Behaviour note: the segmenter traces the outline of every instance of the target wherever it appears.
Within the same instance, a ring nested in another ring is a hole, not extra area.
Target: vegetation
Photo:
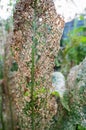
[[[56,58],[55,63],[57,67],[61,66],[61,71],[66,75],[67,75],[70,69],[71,68],[76,65],[77,65],[85,58],[86,54],[86,35],[85,37],[86,32],[86,28],[85,23],[83,26],[77,27],[77,24],[78,20],[76,17],[73,30],[70,30],[66,39],[63,38],[62,42],[61,40],[62,48],[64,49],[60,49],[58,56]],[[83,21],[85,21],[84,17],[83,16],[79,18],[83,18]]]
[[[65,77],[67,77],[67,74],[69,78],[68,72],[69,73],[71,68],[74,67],[78,67],[75,65],[79,65],[80,62],[83,61],[83,60],[86,56],[86,37],[85,35],[86,29],[85,25],[80,27],[77,27],[77,23],[78,19],[75,19],[74,27],[73,30],[69,31],[69,33],[67,37],[67,38],[62,40],[61,43],[63,45],[62,48],[64,48],[60,50],[58,55],[55,60],[55,65],[56,63],[57,68],[61,67],[60,70],[63,74],[64,72]],[[86,126],[82,126],[80,125],[82,124],[77,122],[81,120],[80,110],[79,112],[81,103],[81,101],[80,104],[78,104],[76,103],[80,101],[79,100],[82,100],[82,103],[85,99],[85,97],[80,96],[83,94],[81,94],[82,92],[81,93],[77,91],[75,87],[74,90],[72,88],[72,92],[70,91],[68,96],[67,94],[68,100],[69,103],[66,103],[71,105],[69,105],[70,111],[66,113],[67,119],[66,121],[63,116],[62,122],[64,122],[65,127],[60,129],[70,130],[74,129],[75,130],[75,129],[80,130],[84,130],[82,129],[86,130]],[[74,102],[74,104],[70,104],[71,101],[70,102],[71,98],[70,95],[74,97],[74,98],[78,95],[78,100]],[[82,88],[78,91],[85,91],[85,88],[80,87]],[[72,73],[74,74],[74,73],[72,70],[71,77],[70,81],[71,80],[74,75],[72,75]],[[73,124],[72,123],[78,124],[74,126],[72,126]],[[83,20],[85,21],[84,17],[82,15]],[[77,69],[75,68],[76,73],[77,73]],[[70,84],[71,84],[72,87],[72,83],[67,83]],[[83,108],[85,112],[85,110],[86,108]],[[83,117],[85,116],[84,114]],[[68,127],[67,125],[68,122]],[[76,92],[77,94],[75,94]],[[68,117],[67,115],[68,113]],[[85,69],[84,70],[85,72]]]
[[[59,43],[57,46],[57,40],[58,44],[63,31],[64,22],[60,16],[57,16],[53,7],[53,3],[49,0],[46,4],[46,0],[41,1],[39,0],[35,0],[27,2],[27,1],[22,0],[18,2],[14,14],[14,16],[9,19],[4,23],[6,34],[9,34],[9,38],[8,35],[6,35],[7,39],[5,49],[4,58],[0,56],[0,112],[0,130],[19,130],[17,129],[26,130],[86,130],[86,126],[85,122],[83,122],[86,118],[86,105],[85,101],[86,97],[86,78],[84,78],[86,74],[86,61],[85,59],[81,65],[82,66],[78,66],[78,70],[75,68],[76,76],[72,83],[72,78],[68,73],[73,66],[77,65],[85,58],[86,54],[86,41],[85,34],[86,28],[85,26],[77,28],[77,20],[75,21],[75,25],[73,30],[68,34],[68,38],[63,41],[63,45],[64,49],[59,51],[58,56],[57,51],[59,47]],[[63,72],[66,78],[68,74],[68,78],[66,82],[67,90],[64,94],[63,98],[60,98],[59,93],[55,91],[51,93],[52,89],[51,77],[55,64],[57,67],[61,66],[61,72]],[[6,91],[4,92],[3,82],[5,86]],[[57,55],[55,61],[54,65],[54,58]],[[14,28],[13,25],[13,17],[14,19]],[[56,19],[59,19],[57,24]],[[10,5],[12,4],[10,0]],[[5,103],[6,105],[4,109]]]

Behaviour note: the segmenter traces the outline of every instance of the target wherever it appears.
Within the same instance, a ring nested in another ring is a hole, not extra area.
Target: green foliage
[[[60,96],[59,92],[55,91],[51,93],[51,95],[57,97],[55,98],[60,98],[60,103],[62,104],[63,108],[67,110],[67,111],[71,111],[70,110],[68,103],[69,102],[68,99],[68,93],[66,91],[63,96],[64,97],[60,97]]]
[[[59,93],[56,91],[55,91],[50,94],[56,97],[60,97]]]
[[[61,64],[61,69],[62,71],[65,75],[69,72],[70,68],[78,64],[85,58],[86,54],[86,35],[85,37],[86,33],[86,27],[84,26],[78,27],[77,29],[77,20],[76,18],[74,28],[73,30],[69,32],[68,37],[67,39],[62,41],[62,43],[64,47],[64,49],[59,51],[59,53],[55,61],[56,66],[60,66]]]
[[[86,130],[86,128],[85,128],[82,126],[78,125],[78,130]]]
[[[63,107],[64,108],[68,111],[70,111],[69,104],[69,97],[68,92],[65,92],[63,96],[64,97],[60,99],[61,103]]]
[[[82,120],[86,119],[86,106],[84,106],[82,105],[86,103],[84,102],[86,98],[85,95],[86,81],[84,81],[83,76],[84,74],[85,76],[85,66],[83,70],[79,72],[77,77],[76,82],[77,85],[81,83],[81,81],[83,81],[83,85],[79,88],[78,89],[76,85],[73,91],[72,89],[68,94],[65,94],[63,98],[60,100],[63,108],[62,118],[60,115],[60,119],[58,123],[57,121],[57,126],[52,130],[56,130],[57,127],[60,130],[86,130],[86,124],[83,124]],[[74,25],[74,29],[73,30],[69,32],[68,37],[67,39],[62,41],[62,42],[64,49],[59,51],[59,53],[55,60],[55,64],[57,67],[61,66],[61,70],[64,74],[66,77],[68,73],[71,67],[72,67],[79,64],[85,57],[86,55],[86,27],[84,26],[76,28],[77,22],[77,20],[76,20]],[[83,113],[83,116],[80,114]],[[80,18],[83,19],[83,17]],[[61,125],[62,123],[62,127]]]

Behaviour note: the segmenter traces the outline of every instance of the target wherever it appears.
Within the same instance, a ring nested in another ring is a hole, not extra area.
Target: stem
[[[34,39],[33,38],[32,51],[32,62],[31,75],[31,83],[32,81],[31,88],[31,112],[32,110],[31,115],[31,124],[32,130],[35,130],[34,117],[34,88],[35,78],[34,74],[35,70],[35,50],[36,44]],[[34,22],[33,26],[33,30],[34,36],[35,38],[36,32],[36,9],[35,7],[34,10],[34,21],[32,22]],[[34,6],[36,7],[36,5]],[[35,4],[36,4],[36,3],[35,2]]]
[[[34,89],[34,58],[35,52],[34,54],[35,49],[34,51],[34,44],[32,47],[32,63],[31,76],[32,85],[31,86],[31,109],[32,107],[31,120],[32,130],[34,130],[34,99],[33,95]]]
[[[9,105],[10,117],[10,123],[9,121],[10,124],[8,125],[11,125],[11,130],[14,130],[14,124],[13,115],[12,106],[12,102],[9,88],[9,79],[8,75],[9,71],[8,66],[6,63],[7,58],[6,60],[7,56],[7,51],[8,53],[7,49],[7,45],[5,48],[4,61],[4,76],[5,88],[7,93],[6,97],[8,99],[6,99],[8,103],[9,101]]]
[[[1,118],[2,130],[5,130],[5,126],[3,116],[3,100],[2,87],[3,87],[1,83],[0,85],[0,93],[1,97],[0,104],[0,112]]]

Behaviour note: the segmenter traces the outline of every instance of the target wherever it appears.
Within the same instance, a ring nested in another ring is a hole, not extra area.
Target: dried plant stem
[[[9,88],[9,84],[8,71],[9,73],[8,67],[5,61],[6,61],[8,51],[7,50],[7,45],[5,48],[4,61],[4,67],[5,65],[4,70],[4,79],[6,91],[7,95],[6,96],[7,100],[6,98],[7,102],[9,102],[9,106],[10,116],[10,120],[9,125],[11,125],[10,128],[11,126],[11,130],[14,130],[14,123],[13,116],[12,103],[10,92]]]

